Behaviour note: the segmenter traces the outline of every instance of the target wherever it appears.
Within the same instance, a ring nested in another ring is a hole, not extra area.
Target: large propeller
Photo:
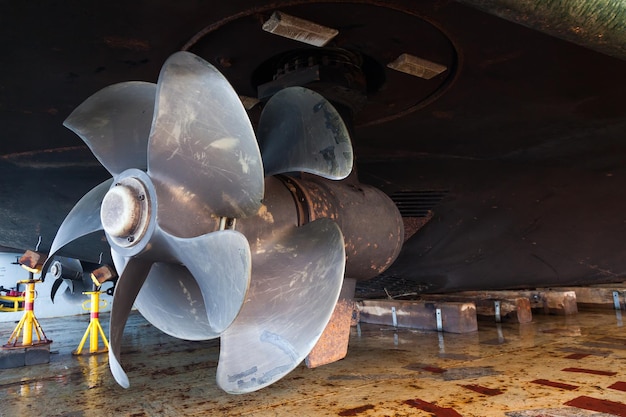
[[[129,380],[121,365],[122,333],[133,304],[154,326],[173,336],[194,341],[222,337],[217,382],[226,391],[236,393],[251,392],[275,381],[294,369],[311,350],[330,318],[341,287],[346,263],[343,234],[335,222],[323,218],[309,223],[297,216],[289,189],[273,177],[264,178],[264,168],[254,131],[239,98],[225,78],[210,64],[189,52],[177,52],[164,63],[157,83],[130,82],[109,86],[90,97],[71,114],[64,124],[80,136],[113,178],[84,195],[64,221],[53,242],[49,258],[70,242],[104,229],[119,276],[111,310],[109,359],[112,373],[119,385],[129,387]],[[271,161],[267,175],[303,171],[331,179],[345,178],[352,170],[352,150],[345,125],[336,111],[321,95],[300,87],[290,87],[269,100],[260,125],[263,160]],[[303,123],[290,123],[296,113]]]

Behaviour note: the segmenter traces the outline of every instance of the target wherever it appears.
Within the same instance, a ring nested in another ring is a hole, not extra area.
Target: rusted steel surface
[[[398,209],[388,196],[376,188],[363,184],[353,184],[327,181],[311,176],[307,176],[297,181],[305,192],[311,219],[327,217],[337,221],[345,237],[347,262],[346,276],[360,280],[372,278],[387,269],[399,254],[404,238],[404,225]]]
[[[308,175],[305,180],[284,176],[268,177],[265,182],[265,196],[259,212],[254,217],[237,220],[237,229],[248,238],[253,252],[262,251],[264,246],[287,228],[298,226],[323,218],[329,218],[338,224],[344,236],[346,253],[346,277],[361,280],[371,278],[383,271],[396,259],[403,242],[403,223],[396,206],[384,193],[370,186],[346,181],[332,181]]]
[[[306,358],[305,362],[308,368],[314,368],[334,362],[344,358],[347,355],[352,316],[354,308],[354,301],[343,298],[338,300],[333,314],[322,335],[313,349]]]
[[[300,214],[295,204],[293,194],[278,177],[269,177],[265,179],[265,194],[261,205],[257,213],[252,217],[244,219],[238,219],[236,225],[236,230],[245,235],[250,244],[252,253],[263,250],[263,246],[288,229],[305,223],[301,223]]]
[[[344,358],[347,353],[349,340],[351,329],[355,320],[356,305],[354,299],[356,280],[352,278],[344,278],[340,294],[334,310],[329,322],[317,343],[305,359],[307,367],[312,368],[332,363]]]
[[[432,219],[433,215],[432,211],[430,211],[427,216],[423,217],[403,217],[404,230],[405,234],[404,239],[405,242],[416,233],[427,223]]]

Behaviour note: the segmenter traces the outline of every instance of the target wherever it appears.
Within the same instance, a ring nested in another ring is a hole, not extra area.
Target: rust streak
[[[483,386],[477,385],[472,384],[464,385],[461,384],[460,386],[484,395],[493,396],[503,394],[504,390],[498,389],[488,388]]]
[[[544,379],[537,379],[530,382],[532,383],[558,388],[566,390],[575,390],[579,388],[578,386],[568,384],[564,383],[556,382]]]
[[[433,373],[442,373],[446,372],[446,369],[439,368],[439,367],[430,366],[426,366],[422,368],[424,370]]]
[[[412,407],[431,413],[436,417],[463,417],[457,412],[451,408],[440,407],[434,404],[424,401],[420,399],[405,400],[403,403]]]
[[[137,51],[147,51],[150,49],[150,45],[148,41],[137,39],[121,37],[122,36],[107,36],[103,38],[104,43],[108,46],[115,49],[125,49]]]
[[[582,359],[586,357],[590,356],[590,354],[584,353],[574,353],[564,357],[567,359],[571,359],[576,360]]]
[[[338,413],[339,416],[355,416],[364,412],[375,408],[373,405],[369,404],[367,405],[366,405],[350,409],[343,410]]]
[[[566,368],[561,370],[565,372],[585,373],[597,375],[612,376],[616,375],[617,373],[618,372],[606,371],[597,370],[578,368]]]

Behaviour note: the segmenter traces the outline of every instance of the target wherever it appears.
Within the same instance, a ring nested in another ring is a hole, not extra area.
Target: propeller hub
[[[100,214],[103,228],[110,238],[114,240],[119,246],[126,247],[134,245],[141,240],[147,229],[150,211],[149,195],[145,186],[138,178],[128,177],[122,179],[109,190],[102,201],[101,210]]]
[[[58,261],[54,261],[50,267],[48,271],[48,273],[52,275],[54,277],[53,278],[57,279],[61,277],[62,269],[61,263]]]

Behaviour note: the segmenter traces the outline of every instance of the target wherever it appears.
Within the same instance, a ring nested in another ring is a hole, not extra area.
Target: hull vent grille
[[[395,203],[403,217],[427,217],[429,214],[449,192],[446,190],[421,190],[419,191],[401,191],[393,193],[390,197]]]

